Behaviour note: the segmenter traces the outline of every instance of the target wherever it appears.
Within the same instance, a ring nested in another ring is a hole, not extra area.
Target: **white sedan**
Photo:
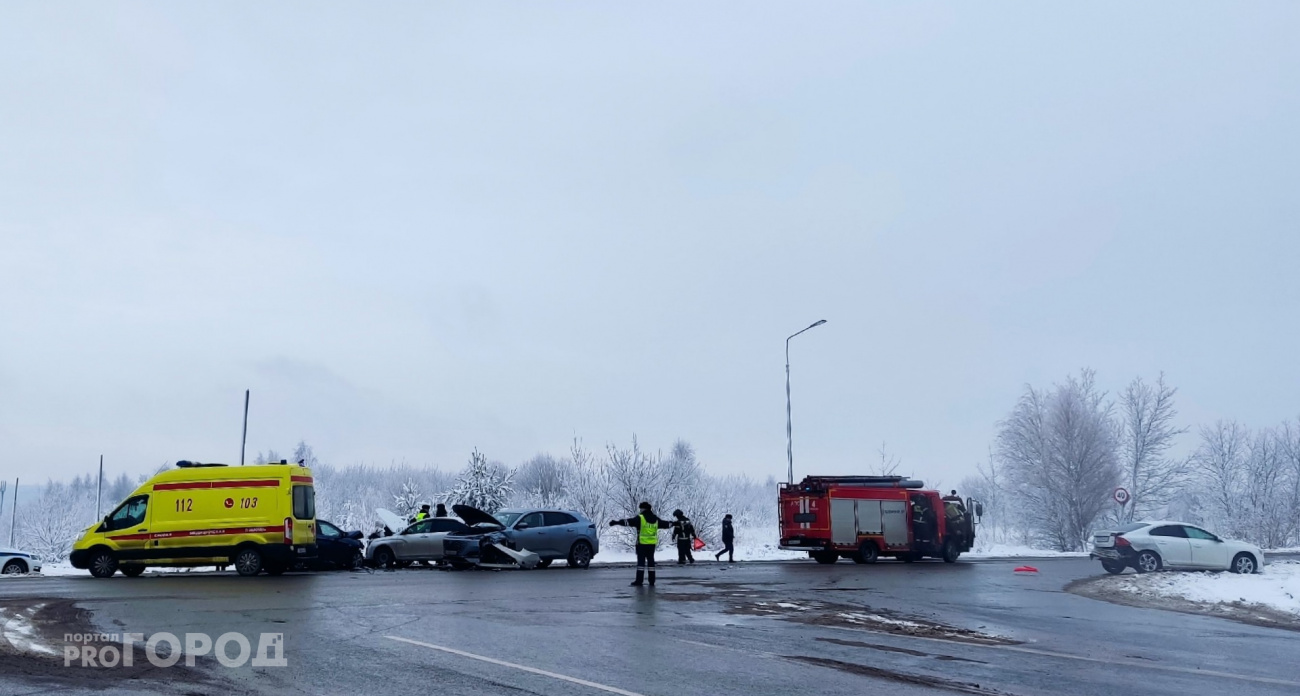
[[[365,552],[365,557],[368,563],[381,568],[403,567],[413,562],[423,562],[440,561],[444,559],[444,538],[450,534],[467,531],[469,527],[459,520],[446,517],[438,518],[434,517],[414,522],[398,533],[388,536],[382,536],[369,540]]]
[[[0,548],[0,574],[7,575],[16,575],[39,572],[42,567],[40,558],[29,553],[9,548]]]
[[[1266,562],[1264,555],[1258,547],[1245,542],[1226,540],[1197,526],[1180,522],[1158,521],[1130,523],[1113,530],[1099,531],[1094,534],[1094,548],[1089,557],[1100,560],[1105,571],[1114,574],[1122,573],[1128,566],[1140,573],[1154,572],[1164,569],[1200,570],[1228,570],[1236,573],[1249,574],[1260,572]]]

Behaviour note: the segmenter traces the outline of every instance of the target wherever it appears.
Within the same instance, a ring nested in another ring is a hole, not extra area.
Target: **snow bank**
[[[964,554],[964,557],[977,558],[1065,558],[1088,557],[1088,552],[1065,552],[1035,548],[1023,545],[1009,544],[980,544],[977,536],[975,549],[968,553]]]
[[[1115,577],[1114,589],[1133,595],[1148,597],[1170,597],[1210,604],[1227,604],[1258,605],[1300,616],[1300,562],[1276,562],[1266,566],[1263,574],[1241,575],[1224,572],[1191,572],[1185,573],[1171,572]]]

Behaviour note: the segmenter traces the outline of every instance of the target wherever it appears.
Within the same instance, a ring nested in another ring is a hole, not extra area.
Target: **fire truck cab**
[[[933,556],[951,563],[973,546],[981,504],[969,498],[964,501],[954,495],[942,497],[938,491],[924,489],[923,482],[898,476],[810,476],[795,484],[780,484],[779,496],[780,549],[804,550],[819,563],[830,564],[842,557],[852,558],[856,563],[873,563],[881,556],[891,556],[907,562]]]

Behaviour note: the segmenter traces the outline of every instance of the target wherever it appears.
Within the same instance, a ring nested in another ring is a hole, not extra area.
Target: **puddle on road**
[[[863,665],[825,658],[785,655],[785,659],[812,665],[836,669],[844,672],[906,684],[969,694],[992,695],[1005,693],[1000,691],[983,687],[977,683],[963,682],[931,676],[909,674],[867,665]]]
[[[975,630],[950,626],[914,616],[905,616],[891,610],[815,601],[756,601],[731,605],[725,612],[733,614],[767,616],[814,625],[855,628],[898,635],[933,638],[979,644],[1015,644],[1019,642],[1008,638]]]
[[[831,638],[818,637],[814,640],[849,647],[858,647],[887,652],[902,654],[915,657],[924,657],[933,658],[940,661],[961,662],[979,664],[990,664],[985,661],[927,652],[894,646]]]

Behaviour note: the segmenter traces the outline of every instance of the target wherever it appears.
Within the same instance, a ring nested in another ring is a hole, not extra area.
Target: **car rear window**
[[[576,518],[566,513],[560,512],[554,512],[548,511],[544,513],[546,526],[552,526],[572,524],[579,522]]]
[[[314,488],[311,486],[293,486],[293,516],[297,519],[306,520],[313,519],[315,515],[314,494]]]

